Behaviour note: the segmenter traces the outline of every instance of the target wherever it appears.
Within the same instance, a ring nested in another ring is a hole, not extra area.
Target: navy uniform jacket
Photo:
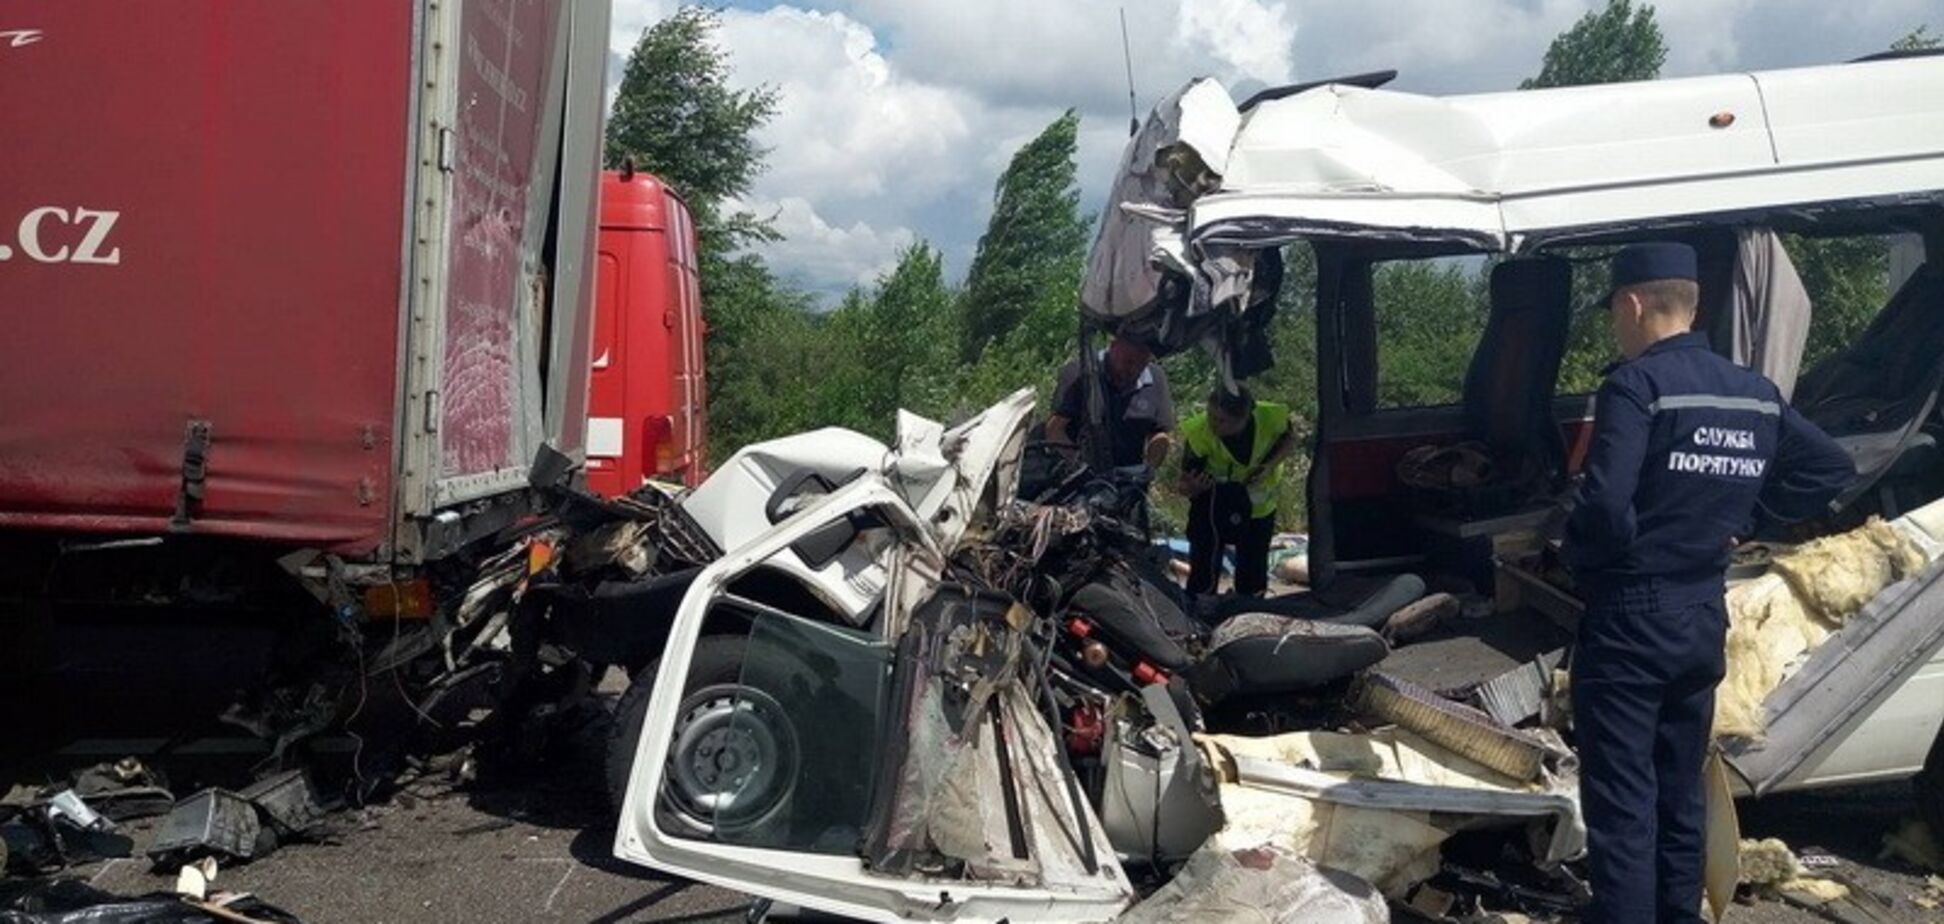
[[[1657,342],[1637,358],[1614,367],[1596,396],[1594,434],[1575,508],[1567,523],[1564,553],[1582,593],[1590,600],[1640,579],[1660,579],[1666,604],[1695,602],[1722,594],[1733,539],[1749,537],[1765,526],[1819,515],[1856,475],[1852,460],[1826,434],[1786,405],[1774,383],[1713,353],[1702,334],[1687,333]]]

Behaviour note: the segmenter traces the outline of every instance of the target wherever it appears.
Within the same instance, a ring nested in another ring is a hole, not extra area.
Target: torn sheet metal
[[[1891,521],[1804,546],[1871,560],[1856,567],[1827,562],[1795,565],[1730,589],[1729,675],[1723,686],[1722,714],[1737,725],[1719,727],[1730,764],[1756,795],[1764,794],[1792,781],[1854,779],[1877,771],[1919,767],[1938,720],[1932,700],[1885,727],[1864,718],[1892,705],[1908,678],[1944,646],[1944,567],[1938,564],[1944,528],[1944,500]],[[1920,561],[1930,562],[1913,575],[1864,595],[1870,582],[1895,580]],[[1800,592],[1805,578],[1815,581],[1814,596],[1804,599]],[[1844,610],[1859,598],[1867,600],[1857,611]]]
[[[1386,924],[1391,920],[1385,899],[1367,882],[1339,870],[1320,868],[1288,849],[1273,845],[1231,849],[1211,844],[1196,852],[1167,884],[1118,919],[1119,924],[1168,924],[1196,922],[1231,922],[1253,924]]]
[[[1143,687],[1140,697],[1153,724],[1144,724],[1141,716],[1122,716],[1112,723],[1104,751],[1107,757],[1100,815],[1109,840],[1122,855],[1143,862],[1161,863],[1191,856],[1224,824],[1225,816],[1215,778],[1164,685],[1156,684]]]
[[[1060,757],[1060,741],[1039,711],[1039,701],[1019,680],[985,674],[998,688],[968,747],[975,758],[946,767],[947,789],[977,795],[933,798],[967,822],[953,832],[942,832],[937,813],[928,814],[927,835],[941,834],[957,854],[979,858],[956,866],[954,872],[916,865],[908,876],[878,874],[859,856],[730,843],[691,836],[665,825],[656,807],[666,781],[682,693],[706,618],[735,579],[785,553],[802,538],[861,509],[872,509],[896,540],[887,558],[886,639],[896,638],[919,618],[911,603],[937,587],[944,559],[935,531],[909,505],[903,492],[882,471],[870,471],[816,500],[702,570],[675,614],[628,783],[614,850],[623,859],[787,903],[866,920],[897,922],[920,920],[1106,921],[1127,908],[1134,896],[1090,805],[1075,796]],[[1002,867],[1032,868],[1021,882],[1004,876]],[[1016,810],[1006,809],[1008,790],[1014,795]]]
[[[1025,387],[950,429],[909,412],[899,411],[897,450],[890,467],[893,484],[901,491],[916,514],[927,523],[938,545],[949,553],[973,521],[980,505],[991,499],[1014,497],[1017,493],[1020,457],[1030,418],[1037,405],[1037,392]]]
[[[1561,648],[1544,654],[1481,683],[1469,692],[1468,700],[1502,725],[1513,726],[1540,715],[1552,688],[1553,672],[1564,662],[1565,649]]]
[[[1727,672],[1718,697],[1714,734],[1758,740],[1766,733],[1769,712],[1784,708],[1781,702],[1769,703],[1770,695],[1805,664],[1807,656],[1820,650],[1830,638],[1840,632],[1890,586],[1922,571],[1937,555],[1915,520],[1906,517],[1889,524],[1874,518],[1858,529],[1819,539],[1777,556],[1770,573],[1733,586],[1725,597],[1731,625],[1727,638]],[[1859,637],[1872,630],[1860,626]]]
[[[1374,883],[1387,895],[1400,900],[1411,887],[1439,871],[1439,846],[1454,832],[1475,827],[1532,824],[1542,862],[1559,863],[1583,853],[1586,833],[1579,816],[1576,780],[1568,775],[1525,785],[1405,731],[1387,728],[1370,734],[1300,733],[1263,738],[1208,736],[1201,738],[1222,783],[1221,796],[1229,824],[1214,840],[1229,846],[1266,842],[1282,845],[1319,864],[1347,871]]]
[[[1230,148],[1241,117],[1225,88],[1214,80],[1202,78],[1161,100],[1125,148],[1090,255],[1087,275],[1081,284],[1082,313],[1095,320],[1115,324],[1143,316],[1162,298],[1165,276],[1158,266],[1172,259],[1179,264],[1181,228],[1172,218],[1186,219],[1185,207],[1199,195],[1214,190],[1227,168]]]

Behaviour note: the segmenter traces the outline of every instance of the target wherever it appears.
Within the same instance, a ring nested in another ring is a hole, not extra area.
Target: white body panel
[[[1909,778],[1921,770],[1930,747],[1944,725],[1944,648],[1940,648],[1887,698],[1818,753],[1810,757],[1804,768],[1777,789],[1781,791]]]
[[[1374,237],[1388,232],[1475,241],[1494,249],[1513,249],[1560,232],[1772,207],[1935,193],[1944,163],[1944,58],[1929,57],[1750,74],[1442,98],[1332,85],[1262,104],[1249,112],[1230,152],[1230,168],[1220,191],[1195,203],[1190,235],[1214,240],[1287,238],[1310,232]]]
[[[726,555],[700,572],[678,608],[652,694],[618,825],[613,853],[621,859],[794,905],[865,920],[891,922],[930,919],[970,922],[1109,921],[1130,903],[1134,893],[1090,807],[1081,804],[1101,862],[1099,873],[1075,879],[1043,871],[1049,881],[1037,887],[873,874],[859,858],[725,844],[666,832],[659,826],[655,802],[662,789],[690,661],[710,610],[736,577],[757,568],[779,569],[810,581],[820,594],[846,592],[830,576],[802,568],[790,546],[856,511],[871,510],[884,525],[867,569],[893,585],[885,605],[894,612],[878,626],[886,643],[894,640],[907,621],[912,585],[929,585],[977,504],[995,487],[1008,491],[1034,393],[1027,389],[951,431],[912,415],[901,416],[898,454],[863,435],[835,428],[759,444],[742,451],[685,500],[685,509],[719,540],[734,538]],[[811,468],[835,480],[851,474],[861,461],[869,470],[771,526],[764,508],[775,486],[796,469]]]

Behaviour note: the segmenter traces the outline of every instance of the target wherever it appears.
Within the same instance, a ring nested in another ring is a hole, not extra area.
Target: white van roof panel
[[[1780,206],[1934,193],[1944,186],[1944,56],[1733,75],[1441,98],[1333,84],[1262,104],[1248,112],[1231,150],[1221,190],[1195,202],[1193,234],[1218,239],[1298,233],[1455,238],[1497,247],[1515,245],[1521,235]]]

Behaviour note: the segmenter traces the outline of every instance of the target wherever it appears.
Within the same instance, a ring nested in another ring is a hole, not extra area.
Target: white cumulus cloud
[[[842,227],[827,221],[808,200],[801,197],[787,197],[774,201],[751,199],[741,204],[751,212],[771,219],[784,240],[768,246],[767,255],[779,276],[816,292],[836,293],[855,287],[868,287],[895,265],[899,253],[917,240],[917,234],[905,227],[881,228],[859,221]]]
[[[1505,90],[1537,72],[1551,38],[1606,0],[1234,0],[797,0],[779,5],[740,0],[723,14],[722,40],[740,86],[768,84],[780,91],[779,114],[761,133],[770,166],[751,191],[750,202],[774,212],[789,239],[764,251],[779,273],[830,295],[875,277],[910,242],[921,237],[942,248],[950,271],[962,272],[989,213],[992,184],[1014,150],[1069,107],[1082,115],[1078,171],[1087,208],[1098,209],[1127,132],[1127,85],[1119,18],[1125,8],[1140,112],[1193,76],[1214,76],[1240,97],[1260,87],[1387,68],[1401,72],[1393,88],[1434,94]],[[1938,0],[1684,0],[1654,4],[1668,46],[1667,76],[1833,62],[1876,51],[1922,23],[1944,29]],[[615,0],[614,74],[644,27],[673,12],[682,0]]]

